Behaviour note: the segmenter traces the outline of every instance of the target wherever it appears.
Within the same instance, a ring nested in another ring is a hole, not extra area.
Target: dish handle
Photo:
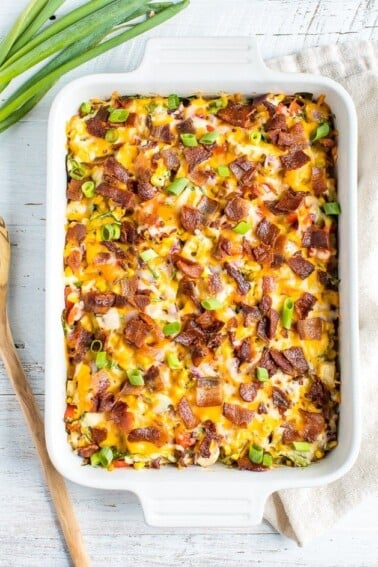
[[[248,74],[254,81],[259,80],[265,81],[271,78],[274,72],[265,65],[259,51],[258,45],[255,39],[251,37],[183,37],[181,38],[152,38],[147,41],[143,59],[137,71],[144,77],[155,78],[161,89],[165,81],[172,83],[172,79],[180,79],[180,84],[185,85],[185,71],[194,67],[196,76],[200,85],[206,83],[206,79],[220,80],[226,89],[228,81],[234,81]]]
[[[264,507],[267,498],[271,492],[255,484],[252,489],[251,483],[228,482],[222,483],[197,483],[189,482],[180,484],[170,483],[154,484],[154,486],[144,486],[142,491],[137,491],[143,507],[146,523],[152,526],[165,527],[235,527],[250,526],[260,524],[263,518]]]

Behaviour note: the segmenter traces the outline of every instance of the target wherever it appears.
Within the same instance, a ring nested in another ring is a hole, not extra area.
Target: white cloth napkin
[[[273,60],[267,63],[273,68],[289,72],[307,72],[329,76],[342,84],[353,98],[357,109],[359,124],[359,183],[358,187],[359,251],[360,344],[362,400],[362,443],[359,456],[354,466],[344,477],[327,486],[305,489],[283,490],[271,496],[266,506],[265,517],[279,532],[295,540],[302,545],[319,535],[335,524],[340,517],[354,507],[364,498],[378,489],[378,452],[376,444],[378,425],[378,359],[375,353],[378,345],[378,158],[376,154],[378,125],[378,42],[363,42],[328,46],[307,50],[301,53]]]

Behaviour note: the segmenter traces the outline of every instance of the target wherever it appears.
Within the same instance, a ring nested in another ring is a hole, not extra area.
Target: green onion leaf
[[[113,224],[113,240],[118,240],[120,237],[121,233],[121,229],[120,225],[116,224]]]
[[[167,356],[167,363],[170,369],[180,369],[182,366],[176,354],[174,353],[168,353]]]
[[[263,461],[264,452],[262,448],[254,444],[251,444],[249,448],[249,457],[250,461],[256,464],[261,464]]]
[[[294,303],[291,298],[286,298],[284,302],[282,311],[281,316],[282,326],[286,329],[291,329],[294,309]]]
[[[145,262],[149,262],[149,261],[158,257],[158,255],[154,250],[150,249],[147,249],[140,253],[140,258]]]
[[[312,444],[307,442],[302,442],[296,441],[298,442],[293,442],[294,449],[297,451],[303,452],[307,452],[311,451],[312,447]]]
[[[106,446],[104,446],[97,452],[91,455],[90,460],[92,466],[99,466],[99,465],[105,468],[107,468],[111,463],[113,459],[113,452],[111,448]]]
[[[210,311],[219,309],[224,305],[220,301],[214,298],[208,298],[201,301],[201,303],[202,307],[207,310],[211,310]]]
[[[102,226],[101,231],[101,237],[103,241],[109,241],[113,240],[114,236],[114,226],[116,226],[117,225],[110,224],[106,224]]]
[[[252,225],[248,222],[244,221],[240,221],[233,229],[234,232],[238,234],[243,235],[247,233],[252,227]]]
[[[81,180],[86,177],[87,173],[87,171],[83,165],[78,163],[76,160],[71,159],[69,160],[68,161],[68,172],[71,178],[75,179],[76,180]]]
[[[216,131],[212,131],[205,134],[200,138],[199,142],[206,145],[209,144],[209,145],[214,143],[217,139],[219,135],[220,134]]]
[[[91,353],[92,352],[98,352],[102,350],[103,346],[103,344],[101,340],[95,339],[97,340],[93,340],[90,346]]]
[[[88,102],[83,102],[80,106],[79,111],[81,117],[85,116],[91,113],[92,111],[92,107],[90,103]]]
[[[217,167],[217,172],[220,177],[229,177],[230,175],[230,170],[228,166],[226,165],[221,165]]]
[[[262,462],[263,466],[270,467],[272,466],[273,462],[273,457],[268,453],[264,453]]]
[[[138,369],[128,369],[127,372],[127,376],[131,385],[136,386],[140,386],[144,385],[144,381],[142,372]]]
[[[119,133],[117,129],[116,129],[111,128],[107,130],[105,134],[105,140],[109,143],[113,144],[114,143],[118,140],[119,136]]]
[[[107,355],[108,354],[104,351],[98,351],[96,354],[96,356],[95,363],[98,369],[100,369],[107,368],[109,365],[109,361]]]
[[[324,211],[327,215],[339,215],[341,212],[341,208],[339,203],[337,202],[326,202],[328,203],[324,203],[323,207]]]
[[[259,382],[265,382],[269,380],[269,374],[267,369],[262,367],[257,367],[256,370],[256,376]]]
[[[110,112],[109,117],[109,122],[116,123],[121,123],[125,122],[128,118],[129,114],[130,114],[128,110],[122,109],[115,109]]]
[[[174,110],[178,108],[180,104],[180,99],[177,94],[172,94],[168,96],[167,104],[169,110]]]
[[[198,146],[198,143],[195,135],[190,133],[184,133],[180,135],[181,140],[186,147],[194,147]]]
[[[167,188],[167,192],[175,195],[178,196],[185,190],[189,183],[188,179],[184,177],[180,178],[176,178]]]
[[[260,131],[259,130],[255,130],[249,133],[249,141],[254,144],[256,145],[260,143],[262,139],[262,135]]]
[[[220,98],[214,100],[210,102],[207,108],[208,112],[212,114],[216,114],[219,110],[227,107],[228,101],[225,99]]]
[[[311,141],[314,142],[320,139],[325,137],[329,134],[330,130],[330,126],[328,122],[323,122],[325,123],[320,124],[312,134],[311,137]]]
[[[173,335],[179,333],[181,329],[181,324],[177,321],[169,323],[168,323],[164,325],[163,330],[164,335],[167,336]]]
[[[95,185],[93,181],[87,181],[82,184],[81,189],[86,198],[90,198],[94,196],[95,194]]]

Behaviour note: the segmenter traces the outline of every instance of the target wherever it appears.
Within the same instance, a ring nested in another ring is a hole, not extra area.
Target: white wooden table
[[[377,496],[373,496],[346,517],[326,535],[304,548],[297,548],[295,544],[279,535],[266,523],[250,529],[161,529],[148,527],[144,522],[141,506],[133,494],[97,491],[70,484],[70,489],[94,565],[125,566],[198,566],[223,567],[261,565],[339,567],[378,566]],[[0,137],[0,212],[9,225],[13,254],[10,296],[11,321],[18,350],[42,409],[44,394],[44,323],[45,165],[46,119],[55,88],[25,120]],[[288,54],[304,47],[362,39],[378,39],[378,4],[376,0],[200,0],[193,0],[190,9],[149,34],[154,36],[211,35],[257,35],[264,58]],[[45,487],[36,455],[13,393],[1,367],[0,394],[0,565],[4,567],[64,567],[70,565]],[[70,80],[85,73],[128,70],[138,65],[146,39],[142,37],[109,53],[73,72],[60,81],[58,88]],[[5,32],[27,0],[2,0],[0,4],[0,36]],[[68,0],[67,8],[79,2]]]

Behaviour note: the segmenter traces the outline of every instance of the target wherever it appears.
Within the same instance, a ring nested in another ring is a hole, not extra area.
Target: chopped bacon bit
[[[313,308],[317,300],[315,296],[307,292],[305,292],[296,302],[295,300],[294,308],[296,315],[297,313],[298,318],[302,320],[306,318],[309,313]]]
[[[93,454],[99,450],[99,448],[97,444],[91,444],[84,447],[80,447],[77,452],[80,457],[85,458],[90,458]]]
[[[121,229],[120,242],[129,244],[133,244],[137,241],[138,235],[137,230],[133,222],[129,221],[123,221],[121,225]]]
[[[94,400],[96,407],[94,407],[93,411],[102,412],[109,412],[113,408],[115,401],[114,393],[108,392],[104,394],[97,395]]]
[[[221,234],[216,244],[215,249],[213,254],[215,258],[220,260],[227,256],[231,256],[239,254],[241,252],[240,247],[230,240],[226,238]]]
[[[297,371],[302,374],[306,373],[310,369],[304,355],[302,347],[291,347],[283,351],[283,354],[295,369]]]
[[[254,418],[255,412],[252,411],[237,404],[223,403],[223,415],[233,423],[240,427],[246,427],[252,420]]]
[[[219,110],[217,113],[217,117],[233,125],[246,128],[251,125],[251,119],[253,115],[256,111],[256,109],[253,105],[241,104],[236,103],[232,101],[229,101],[227,107]]]
[[[116,258],[120,260],[125,259],[127,255],[125,251],[113,241],[103,241],[102,243],[108,250],[114,254]],[[110,254],[102,253],[99,253],[94,261],[96,263],[107,263],[110,259],[111,258]],[[99,257],[105,261],[103,262],[97,262],[97,257]]]
[[[246,183],[250,176],[244,177],[248,174],[255,171],[256,165],[252,162],[248,160],[244,155],[231,162],[228,164],[230,169],[235,176],[237,180],[243,184],[243,179]]]
[[[106,439],[107,435],[107,430],[102,428],[93,428],[92,426],[91,431],[91,436],[94,443],[98,444],[98,445]]]
[[[120,396],[134,395],[135,396],[140,395],[143,391],[143,386],[133,386],[127,379],[126,381],[119,392]]]
[[[102,183],[96,188],[95,192],[105,197],[110,198],[115,202],[120,205],[128,211],[133,211],[135,207],[136,203],[135,196],[131,191],[118,188],[113,186],[106,183]]]
[[[257,262],[261,264],[271,264],[273,260],[273,252],[271,246],[267,245],[262,242],[257,246],[252,248],[252,252],[253,256],[256,261]]]
[[[67,199],[74,200],[80,200],[82,197],[82,192],[81,188],[83,183],[86,180],[82,180],[70,179],[70,180],[67,186],[67,191],[66,193]]]
[[[124,333],[125,338],[128,343],[137,348],[144,346],[146,340],[151,331],[151,326],[139,316],[136,316],[130,319],[129,319],[125,326]]]
[[[189,232],[194,233],[195,230],[201,226],[203,221],[203,216],[197,208],[187,205],[181,206],[180,215],[180,220],[183,228]]]
[[[319,228],[315,226],[310,226],[303,234],[302,241],[302,245],[307,248],[311,247],[316,248],[330,249],[330,241],[328,232]]]
[[[115,301],[115,294],[112,292],[103,292],[103,293],[91,291],[83,296],[84,306],[85,311],[92,312],[96,314],[104,314],[114,305]]]
[[[191,348],[191,355],[192,361],[194,366],[199,366],[203,360],[209,353],[210,352],[208,347],[204,343],[197,341],[199,342],[195,342]]]
[[[166,440],[166,436],[161,429],[153,426],[148,427],[137,428],[130,431],[128,435],[128,442],[148,442],[160,447],[164,444]]]
[[[196,279],[200,277],[202,273],[204,268],[198,263],[179,255],[176,255],[174,262],[177,268],[187,276],[191,278]]]
[[[101,107],[95,116],[90,118],[86,122],[87,132],[93,136],[101,138],[105,138],[106,131],[109,129],[107,124],[108,120],[108,111],[105,107]]]
[[[65,259],[65,263],[70,267],[73,273],[75,273],[79,271],[82,265],[82,255],[80,251],[81,250],[73,250]]]
[[[152,366],[144,373],[144,380],[147,387],[150,391],[162,391],[164,388],[164,383],[160,375],[159,368],[156,366]]]
[[[201,457],[205,458],[209,458],[211,454],[210,451],[211,442],[214,440],[218,442],[220,441],[220,437],[217,433],[216,426],[211,420],[207,420],[202,422],[202,426],[205,432],[204,438],[200,444],[199,449],[199,453]]]
[[[216,212],[218,208],[218,202],[215,200],[210,198],[205,195],[203,195],[200,201],[197,206],[198,211],[206,218],[209,217],[213,216]]]
[[[275,287],[275,280],[274,276],[265,276],[263,277],[262,288],[263,294],[267,294],[270,292],[274,291]]]
[[[256,234],[261,240],[264,244],[271,246],[273,245],[279,234],[279,228],[264,218],[258,223],[256,230]]]
[[[306,163],[310,161],[310,157],[301,150],[299,150],[287,154],[281,157],[281,162],[284,169],[289,170],[297,169],[303,167]]]
[[[191,118],[187,118],[189,119],[184,120],[176,124],[177,132],[180,134],[186,133],[190,133],[195,134],[195,129],[193,121]]]
[[[186,160],[188,163],[189,172],[193,170],[195,166],[196,166],[209,158],[211,154],[210,150],[202,146],[198,146],[196,147],[185,147],[183,152]]]
[[[302,202],[306,194],[307,193],[299,191],[295,191],[290,188],[283,192],[280,197],[278,201],[272,202],[266,202],[270,209],[274,214],[279,214],[296,211]],[[268,205],[271,204],[272,208]]]
[[[283,148],[291,148],[302,149],[308,146],[308,140],[307,140],[303,126],[301,123],[297,122],[286,132],[283,131],[279,132],[278,138],[277,145]]]
[[[248,215],[249,210],[249,206],[248,201],[244,199],[237,196],[234,196],[228,201],[224,211],[226,215],[230,220],[235,221],[240,221]]]
[[[269,315],[270,310],[272,306],[272,300],[270,296],[266,294],[264,294],[259,305],[259,309],[262,315],[267,316]]]
[[[167,168],[171,171],[176,171],[179,169],[180,165],[180,160],[177,152],[173,149],[168,148],[160,151],[161,155],[161,156]]]
[[[299,252],[287,260],[287,262],[292,271],[302,279],[306,279],[314,270],[314,265],[310,262],[302,257],[302,256]]]
[[[242,303],[241,302],[239,306],[243,315],[244,321],[244,326],[247,327],[253,324],[253,323],[261,318],[261,314],[259,308],[256,306],[250,306],[246,304]]]
[[[244,401],[248,402],[252,402],[255,398],[256,397],[258,392],[262,387],[263,386],[262,382],[252,382],[250,383],[244,383],[240,384],[239,388],[239,392],[240,396]]]
[[[318,196],[327,191],[327,182],[325,172],[325,170],[317,167],[313,167],[311,171],[312,188],[316,196]]]
[[[281,368],[281,369],[284,373],[293,376],[297,375],[296,374],[296,372],[292,365],[289,361],[284,355],[284,354],[279,351],[275,349],[270,349],[270,354],[277,366]]]
[[[250,341],[249,339],[244,339],[239,346],[234,349],[235,355],[235,356],[238,360],[240,364],[244,362],[249,362],[251,361],[253,357],[253,353]]]
[[[146,174],[142,176],[138,179],[137,186],[137,193],[142,201],[147,201],[151,199],[156,195],[157,191],[156,187],[150,183],[150,173],[146,171]]]
[[[245,295],[249,292],[251,285],[244,277],[242,273],[234,266],[227,262],[224,265],[224,266],[229,276],[233,278],[236,282],[238,291],[241,295]]]
[[[279,388],[274,386],[272,389],[273,404],[277,407],[280,414],[283,415],[286,411],[287,409],[291,407],[291,403],[290,400],[286,394]]]
[[[301,435],[299,431],[295,429],[295,428],[294,424],[288,422],[288,423],[281,424],[284,429],[282,436],[282,442],[285,444],[290,444],[294,441],[300,440],[301,439]]]
[[[285,116],[282,114],[276,114],[271,118],[269,119],[265,125],[265,130],[268,132],[272,130],[275,131],[277,130],[282,131],[287,131],[287,125]]]
[[[103,394],[107,389],[110,385],[109,375],[103,370],[99,371],[94,373],[91,377],[91,386],[95,396]]]
[[[115,156],[109,156],[104,163],[104,180],[111,185],[116,181],[127,184],[129,178],[129,174],[126,168],[113,157]]]
[[[308,442],[313,442],[318,438],[319,434],[323,432],[325,427],[325,421],[323,416],[321,413],[311,412],[300,409],[300,412],[303,418],[304,422],[303,438]]]
[[[184,395],[181,399],[177,406],[179,414],[185,425],[189,429],[193,429],[197,424],[197,420],[193,413],[192,409],[186,397]]]
[[[318,317],[297,321],[297,328],[300,338],[306,340],[320,340],[322,336],[322,319]]]
[[[208,281],[208,285],[209,291],[211,295],[214,295],[218,293],[223,290],[221,279],[219,274],[217,273],[213,273],[209,276]]]
[[[196,394],[196,405],[200,407],[209,407],[220,406],[222,403],[222,393],[220,379],[216,377],[201,377],[197,379]]]
[[[242,457],[240,457],[237,461],[238,468],[241,470],[246,470],[256,472],[265,472],[269,470],[269,468],[261,464],[258,464],[251,462],[247,455]]]
[[[310,388],[307,394],[305,394],[305,397],[311,400],[318,409],[324,409],[330,401],[331,397],[328,389],[320,379],[316,377],[314,377]]]
[[[153,126],[151,129],[150,133],[151,137],[158,141],[160,141],[169,144],[171,143],[173,138],[172,134],[170,130],[169,124],[163,124],[165,125]]]
[[[93,334],[88,331],[83,327],[79,323],[74,330],[67,337],[67,344],[69,351],[69,356],[73,357],[74,361],[82,361],[93,339]]]
[[[270,350],[266,348],[264,350],[259,362],[258,362],[257,366],[260,367],[265,368],[268,372],[270,376],[274,375],[277,371],[277,367],[273,359],[270,354]]]
[[[270,309],[269,316],[265,316],[258,322],[257,329],[257,335],[263,340],[267,342],[274,338],[277,329],[278,323],[280,317],[278,312],[274,309]]]

